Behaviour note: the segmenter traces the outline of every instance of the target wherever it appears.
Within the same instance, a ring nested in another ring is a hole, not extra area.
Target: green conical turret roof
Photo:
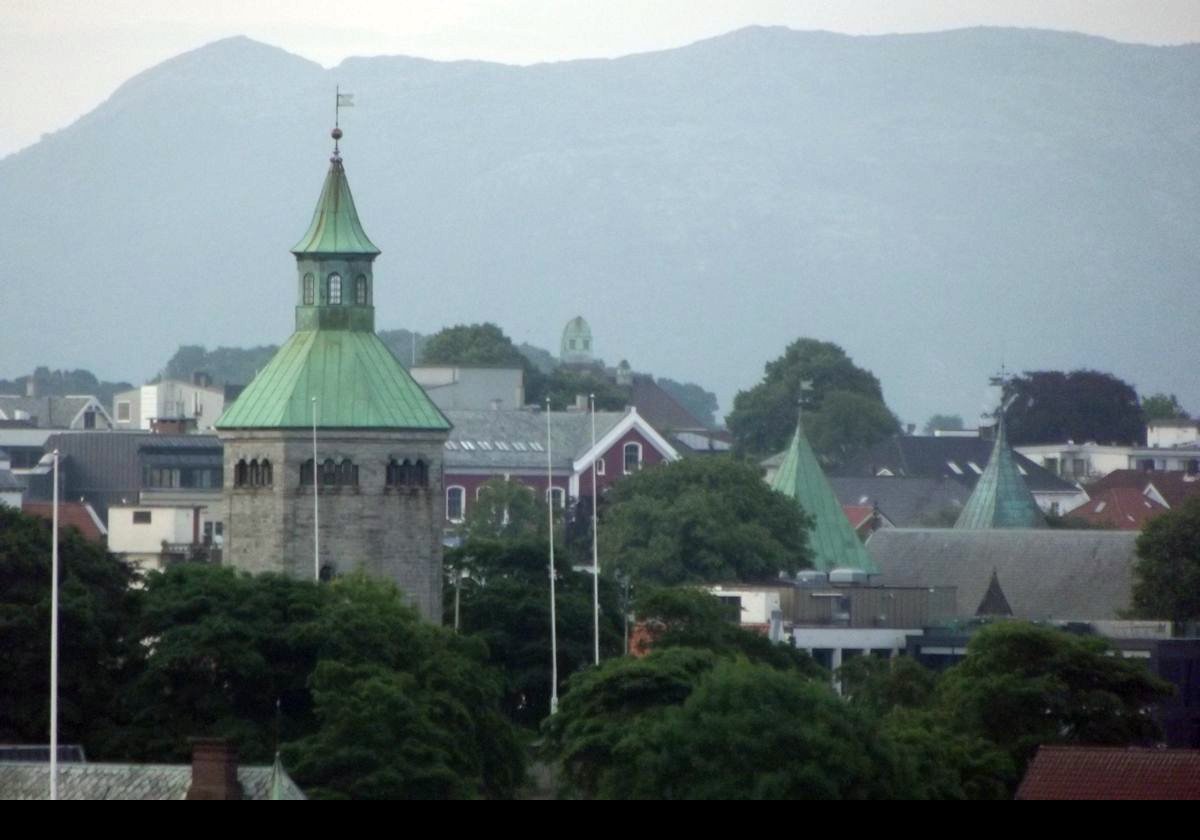
[[[972,493],[953,527],[957,529],[1036,528],[1045,527],[1045,520],[1031,492],[1025,483],[1007,443],[1004,423],[1002,415],[997,424],[996,438],[988,463],[978,480]]]
[[[295,255],[378,255],[380,251],[367,236],[361,225],[340,156],[335,150],[309,229],[302,238],[291,250]]]
[[[802,425],[798,423],[793,439],[772,482],[773,488],[797,501],[813,522],[809,535],[809,543],[815,569],[828,572],[833,569],[850,568],[877,574],[878,568],[854,531],[803,433]]]
[[[297,329],[218,420],[217,429],[297,429],[311,427],[315,401],[318,428],[449,431],[451,424],[373,330],[373,310],[370,305],[325,299],[298,306]],[[310,229],[294,250],[299,264],[308,262],[322,278],[337,276],[332,269],[357,263],[361,281],[369,283],[370,263],[379,252],[362,231],[349,190],[340,156],[335,152]]]

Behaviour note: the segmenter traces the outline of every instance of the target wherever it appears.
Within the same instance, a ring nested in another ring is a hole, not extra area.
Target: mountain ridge
[[[0,160],[0,229],[16,232],[9,260],[12,321],[0,342],[1,376],[17,376],[40,362],[143,378],[181,343],[250,345],[283,340],[290,328],[294,272],[286,250],[307,224],[323,174],[333,83],[357,94],[357,108],[343,113],[343,152],[365,227],[381,247],[377,323],[432,332],[444,323],[495,320],[519,341],[555,347],[561,324],[580,311],[592,321],[600,353],[718,390],[723,407],[799,334],[837,341],[881,378],[890,404],[912,422],[937,411],[972,414],[987,374],[1003,360],[1013,367],[1102,367],[1152,390],[1174,391],[1193,409],[1200,403],[1200,386],[1179,381],[1186,353],[1135,346],[1144,335],[1167,335],[1193,347],[1199,335],[1171,302],[1187,298],[1200,260],[1198,209],[1200,51],[1196,45],[1152,47],[1057,31],[980,28],[914,35],[848,36],[761,26],[650,54],[525,65],[383,56],[349,58],[331,69],[245,37],[208,44],[134,76],[92,113],[33,146]],[[46,358],[36,316],[53,310],[66,339],[63,358]],[[1162,318],[1126,313],[1131,291]],[[182,300],[188,317],[159,322]]]

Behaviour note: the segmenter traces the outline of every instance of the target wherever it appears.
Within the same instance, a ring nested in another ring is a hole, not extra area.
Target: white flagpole
[[[313,473],[312,478],[313,482],[314,510],[314,580],[320,583],[319,534],[319,471],[317,447],[317,410],[318,404],[317,397],[311,397],[312,412]]]
[[[547,491],[549,534],[550,617],[551,627],[551,648],[552,656],[550,714],[556,714],[558,704],[557,679],[557,649],[556,626],[554,545],[554,523],[552,471],[551,414],[550,398],[546,397],[547,434],[547,469],[548,487]]]
[[[58,626],[59,552],[58,548],[59,512],[59,452],[56,448],[53,452],[53,466],[52,543],[51,605],[50,676],[50,721],[49,794],[50,800],[57,800],[57,783],[58,761],[57,749],[58,739],[57,725],[58,721]]]
[[[595,413],[595,395],[591,394],[590,399],[593,462],[591,466],[592,478],[592,487],[593,573],[593,602],[594,624],[594,663],[599,666],[600,660],[599,630],[600,616],[598,590],[599,586],[598,541],[597,496],[597,480],[595,456],[596,436]]]

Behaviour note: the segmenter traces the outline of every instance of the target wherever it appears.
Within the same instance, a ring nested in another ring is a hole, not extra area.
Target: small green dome
[[[576,316],[564,327],[560,350],[560,361],[569,364],[587,364],[593,361],[592,333],[587,321],[581,316]]]

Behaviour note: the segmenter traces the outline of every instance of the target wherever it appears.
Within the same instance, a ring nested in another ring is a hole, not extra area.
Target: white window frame
[[[602,458],[595,459],[594,466],[595,472],[597,476],[602,476],[606,475],[606,461]]]
[[[117,402],[116,408],[117,418],[118,422],[128,423],[131,422],[131,402],[127,400],[122,400]]]
[[[643,448],[641,443],[635,441],[631,441],[623,445],[622,450],[622,459],[624,474],[629,475],[641,470],[643,462]],[[635,447],[637,452],[637,464],[635,469],[629,469],[629,463],[628,454],[630,447]]]
[[[446,519],[451,522],[457,523],[464,522],[467,504],[467,497],[465,487],[461,485],[451,485],[446,487],[445,494],[445,509]],[[450,501],[451,493],[456,490],[460,492],[461,496],[460,512],[457,518],[451,517],[450,512]]]
[[[565,510],[566,502],[566,491],[563,487],[551,486],[546,490],[546,499],[549,504],[552,497],[556,500],[553,503],[556,510]]]

